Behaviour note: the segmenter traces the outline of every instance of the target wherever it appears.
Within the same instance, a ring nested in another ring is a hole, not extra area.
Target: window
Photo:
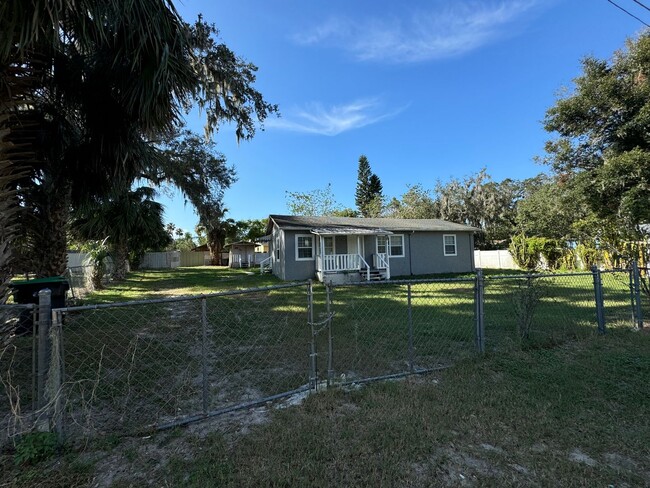
[[[447,256],[457,256],[456,235],[443,235],[444,255]]]
[[[389,237],[390,247],[390,257],[404,257],[404,239],[403,235],[393,235]]]
[[[377,254],[387,254],[391,257],[404,257],[404,235],[391,235],[389,236],[377,236]]]
[[[281,258],[281,245],[280,247],[281,242],[281,238],[279,234],[275,237],[274,243],[275,253],[274,251],[275,256],[275,260],[279,262]]]
[[[334,255],[335,253],[335,248],[334,237],[330,236],[331,237],[325,237],[323,238],[324,248],[324,255]]]
[[[296,235],[296,260],[313,260],[313,245],[314,241],[312,235]]]

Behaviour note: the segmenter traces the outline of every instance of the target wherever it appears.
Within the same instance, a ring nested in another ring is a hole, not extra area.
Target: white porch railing
[[[360,269],[361,257],[359,254],[335,254],[331,255],[319,256],[318,265],[320,271],[328,272],[329,271],[348,271]]]
[[[317,271],[321,272],[360,271],[365,269],[366,279],[370,281],[371,267],[360,254],[333,254],[335,255],[316,256]],[[373,260],[374,268],[379,269],[385,269],[388,278],[390,275],[388,256],[385,254],[373,255]]]
[[[386,270],[386,279],[390,279],[390,263],[389,259],[388,254],[384,253],[377,253],[373,255],[373,266],[377,269],[382,269]]]
[[[232,258],[229,264],[230,267],[239,267],[237,268],[245,267],[249,267],[254,264],[255,259],[253,254],[232,254]]]
[[[272,256],[269,256],[261,261],[259,264],[260,264],[260,274],[264,274],[267,270],[271,270],[272,268]]]

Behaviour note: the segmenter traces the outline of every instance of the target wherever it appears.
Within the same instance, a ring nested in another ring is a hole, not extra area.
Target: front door
[[[359,237],[355,235],[348,235],[347,238],[347,253],[350,254],[359,254],[359,250],[358,241]]]

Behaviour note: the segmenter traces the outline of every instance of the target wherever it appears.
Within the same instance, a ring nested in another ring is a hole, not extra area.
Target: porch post
[[[322,269],[316,270],[323,272],[323,271],[325,267],[324,258],[325,260],[324,253],[324,237],[321,235],[319,235],[319,244],[317,252],[317,256],[321,257],[320,258],[320,268]],[[318,258],[317,260],[317,264],[319,262]],[[324,275],[323,277],[323,282],[324,280]]]
[[[362,255],[361,246],[361,238],[358,234],[357,237],[357,252],[360,257]],[[361,260],[358,260],[358,268],[360,271],[361,267]]]

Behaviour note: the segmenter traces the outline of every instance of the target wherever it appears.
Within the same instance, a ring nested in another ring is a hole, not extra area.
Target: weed
[[[16,445],[14,460],[17,465],[32,465],[50,458],[56,454],[59,444],[55,433],[45,432],[33,432],[23,435]]]

